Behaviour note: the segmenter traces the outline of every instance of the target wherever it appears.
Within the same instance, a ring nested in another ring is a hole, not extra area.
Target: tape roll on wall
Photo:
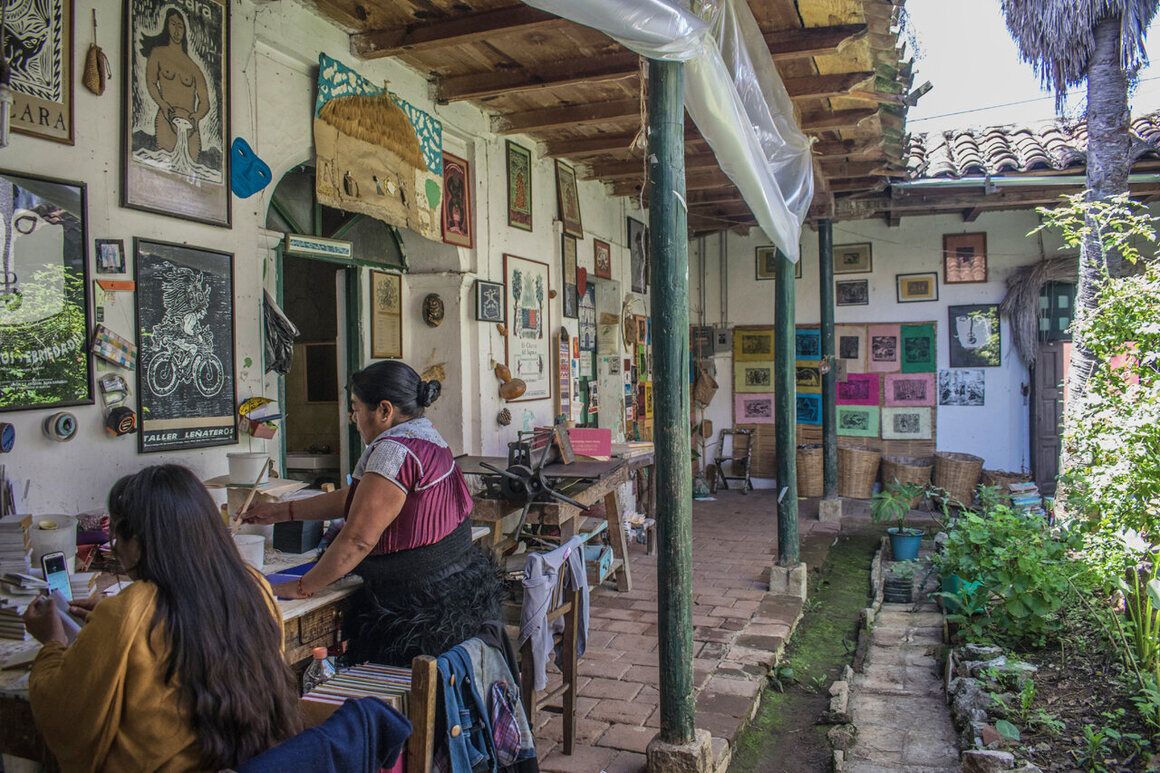
[[[76,435],[78,424],[75,416],[68,412],[60,412],[45,418],[43,427],[45,434],[51,439],[58,442],[68,442]]]

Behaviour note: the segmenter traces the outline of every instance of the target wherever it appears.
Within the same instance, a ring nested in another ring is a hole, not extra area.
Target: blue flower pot
[[[923,534],[923,530],[906,528],[902,529],[890,528],[887,531],[890,538],[893,557],[895,561],[902,561],[913,560],[917,558],[920,545]]]
[[[958,575],[950,575],[941,578],[941,591],[946,594],[958,594],[965,590],[971,590],[979,585],[981,581],[968,582]],[[959,614],[962,610],[961,605],[955,595],[943,595],[942,600],[944,611],[949,614]]]

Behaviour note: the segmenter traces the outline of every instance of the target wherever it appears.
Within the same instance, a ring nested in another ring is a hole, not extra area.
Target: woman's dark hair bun
[[[441,393],[441,384],[438,380],[420,381],[417,398],[420,407],[428,407],[437,400]]]

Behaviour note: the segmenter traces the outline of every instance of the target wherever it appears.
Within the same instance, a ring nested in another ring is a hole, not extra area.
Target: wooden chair
[[[534,687],[534,671],[531,640],[525,641],[520,650],[520,687],[521,697],[529,723],[534,735],[536,728],[536,714],[558,698],[562,699],[558,709],[553,704],[551,708],[562,711],[563,727],[563,754],[571,755],[575,744],[578,665],[578,617],[581,589],[564,588],[565,578],[568,573],[565,567],[560,573],[554,588],[547,618],[548,625],[563,617],[564,624],[563,631],[553,636],[553,645],[561,645],[560,669],[562,673],[562,685],[537,697]]]
[[[746,494],[754,488],[750,478],[750,470],[752,450],[752,430],[734,428],[721,430],[714,463],[716,470],[713,491],[718,485],[724,489],[729,489],[728,480],[742,481],[741,493]]]

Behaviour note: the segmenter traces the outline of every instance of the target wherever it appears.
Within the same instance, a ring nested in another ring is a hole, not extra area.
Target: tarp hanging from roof
[[[728,177],[735,184],[767,237],[794,261],[798,260],[800,231],[814,193],[810,141],[796,125],[791,100],[777,72],[762,35],[745,0],[720,0],[702,3],[704,19],[678,3],[662,0],[524,0],[526,4],[603,32],[633,52],[651,59],[685,62],[685,106]]]

